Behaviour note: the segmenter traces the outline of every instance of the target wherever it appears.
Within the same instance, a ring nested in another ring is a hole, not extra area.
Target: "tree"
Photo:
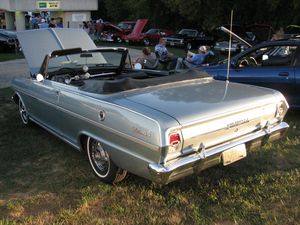
[[[229,0],[225,1],[219,0],[168,0],[99,0],[99,11],[91,14],[113,22],[118,22],[122,20],[135,20],[141,18],[148,18],[151,26],[173,29],[188,28],[202,28],[211,30],[220,25],[229,23],[231,9],[234,9],[234,23],[243,25],[244,24],[262,23],[272,25],[276,27],[285,26],[289,24],[300,24],[300,0],[258,0],[254,1],[250,0]]]

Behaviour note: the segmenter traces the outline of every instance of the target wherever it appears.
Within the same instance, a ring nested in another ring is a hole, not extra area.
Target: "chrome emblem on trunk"
[[[248,120],[250,119],[246,118],[244,119],[243,119],[236,121],[230,123],[226,125],[227,129],[228,129],[238,126],[242,124],[247,123],[250,121]]]

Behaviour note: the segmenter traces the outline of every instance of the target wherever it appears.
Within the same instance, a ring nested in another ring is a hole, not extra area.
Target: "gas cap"
[[[106,120],[105,119],[105,111],[103,110],[102,109],[99,113],[99,119],[102,121]]]

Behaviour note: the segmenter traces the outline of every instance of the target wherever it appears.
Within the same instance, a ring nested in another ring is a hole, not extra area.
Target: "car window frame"
[[[295,62],[295,56],[297,51],[297,54],[300,54],[300,52],[298,53],[300,47],[298,44],[288,43],[279,43],[278,45],[274,44],[270,45],[260,46],[250,51],[248,51],[244,54],[238,57],[235,61],[235,67],[238,68],[254,68],[259,67],[259,68],[278,67],[276,66],[285,67],[294,66]],[[279,47],[283,47],[284,46],[294,47],[297,49],[291,53],[290,59],[290,63],[285,65],[262,65],[263,60],[261,59],[257,66],[253,66],[249,65],[247,66],[241,66],[241,63],[244,59],[253,57],[257,60],[258,62],[257,57],[261,57],[265,54],[264,53],[272,51],[271,49],[274,49]],[[254,57],[253,52],[254,53],[261,49],[263,49],[266,48],[266,51],[262,52],[259,56],[259,54],[256,54]],[[299,67],[300,65],[300,57],[299,59]]]

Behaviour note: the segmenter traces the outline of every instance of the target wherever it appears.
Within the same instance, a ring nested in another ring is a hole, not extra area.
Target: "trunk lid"
[[[253,86],[234,83],[228,83],[221,81],[217,81],[209,77],[207,78],[197,79],[166,84],[151,88],[147,92],[139,93],[139,91],[135,91],[127,95],[127,99],[133,102],[141,104],[164,113],[174,118],[182,125],[190,124],[195,122],[204,121],[212,118],[218,115],[231,113],[237,111],[244,111],[247,109],[265,105],[273,103],[275,99],[274,94],[274,90]]]
[[[170,116],[176,120],[181,126],[180,130],[183,138],[182,153],[190,153],[196,151],[203,147],[209,151],[211,147],[219,145],[244,136],[250,133],[255,132],[279,121],[275,117],[278,99],[284,99],[280,93],[274,90],[270,89],[247,85],[213,80],[212,78],[203,78],[198,80],[178,82],[168,85],[164,85],[144,93],[128,95],[128,100],[154,109]]]

